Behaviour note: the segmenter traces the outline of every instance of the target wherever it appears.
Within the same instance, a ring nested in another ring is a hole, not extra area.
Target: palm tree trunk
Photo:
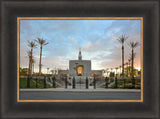
[[[30,64],[30,75],[32,78],[32,55],[33,49],[31,47],[31,51]]]
[[[128,63],[127,65],[127,78],[128,76]]]
[[[28,71],[28,75],[30,75],[30,55],[29,57],[29,62]]]
[[[32,68],[33,74],[34,72],[34,64],[33,62]]]
[[[121,74],[122,70],[121,72],[121,66],[120,69],[120,76],[121,78]]]
[[[124,46],[122,46],[122,78],[124,78]]]
[[[42,50],[42,46],[41,44],[40,51],[40,56],[39,69],[39,75],[41,75],[41,62]]]
[[[128,72],[128,73],[130,77],[130,62],[129,60]]]
[[[124,46],[122,44],[122,78],[124,81],[124,87],[125,89],[125,85],[124,72]]]
[[[133,57],[134,53],[132,48],[132,77],[134,77],[133,73],[134,65],[134,55]]]

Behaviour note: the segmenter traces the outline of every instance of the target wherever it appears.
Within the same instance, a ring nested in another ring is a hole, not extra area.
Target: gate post
[[[54,75],[53,80],[53,88],[56,88],[56,85],[55,80],[56,80]]]
[[[94,75],[94,89],[96,89],[96,80]]]
[[[67,77],[65,77],[65,88],[67,88]]]
[[[88,77],[86,77],[86,89],[88,89]]]
[[[105,80],[106,83],[104,84],[106,84],[105,87],[106,88],[108,88],[108,77],[106,77]]]
[[[38,88],[38,80],[36,75],[36,88]]]
[[[46,88],[46,76],[44,76],[44,88]]]
[[[132,83],[132,88],[135,88],[135,78],[133,76]]]
[[[115,79],[115,88],[117,88],[117,76]]]
[[[30,76],[28,74],[27,81],[27,88],[30,88]]]
[[[73,77],[73,82],[72,80],[73,85],[72,83],[72,88],[75,89],[75,77]]]

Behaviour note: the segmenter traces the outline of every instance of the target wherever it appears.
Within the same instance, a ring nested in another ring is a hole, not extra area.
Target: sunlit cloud
[[[92,62],[92,69],[99,69],[114,68],[121,65],[121,44],[116,40],[123,34],[129,37],[128,38],[124,45],[125,51],[125,62],[127,62],[130,57],[131,51],[130,47],[128,45],[130,41],[138,41],[140,44],[140,20],[20,20],[20,67],[28,67],[28,56],[26,52],[30,50],[27,44],[27,40],[34,40],[38,38],[38,37],[46,39],[49,44],[43,47],[42,54],[42,71],[45,72],[47,67],[51,69],[59,68],[62,69],[67,69],[69,65],[69,60],[73,60],[78,59],[79,48],[83,49],[82,50],[82,59],[91,60]],[[33,54],[35,61],[35,71],[38,71],[40,50],[39,45],[33,50]],[[135,63],[134,61],[135,67],[140,67],[140,46],[135,49],[136,54]]]

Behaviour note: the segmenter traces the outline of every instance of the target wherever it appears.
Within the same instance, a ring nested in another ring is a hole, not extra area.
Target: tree
[[[110,75],[108,76],[113,77],[115,76],[115,72],[110,72]]]
[[[128,68],[129,66],[128,71],[129,69],[128,73],[130,74],[130,65],[131,59],[132,58],[128,59],[128,66],[129,64]]]
[[[126,75],[128,78],[128,62],[127,61],[125,65],[127,66],[126,68],[127,70],[127,75]]]
[[[27,51],[29,64],[28,65],[28,76],[30,73],[30,69],[31,71],[30,67],[31,65],[30,64],[31,52],[32,51]]]
[[[107,75],[108,77],[109,70],[108,72],[109,68],[106,69]]]
[[[120,70],[120,78],[121,76],[121,70],[122,66],[119,66]]]
[[[138,75],[141,76],[141,71],[142,70],[138,71]]]
[[[129,38],[124,35],[120,36],[122,37],[119,37],[118,41],[121,43],[122,47],[122,77],[124,80],[124,42]]]
[[[117,78],[117,73],[118,67],[114,68],[116,69],[116,76]]]
[[[113,78],[113,71],[112,73],[113,68],[109,68],[111,69],[110,76],[111,77],[112,76]]]
[[[29,73],[32,78],[32,69],[33,55],[33,48],[37,47],[36,46],[36,45],[34,41],[28,41],[28,45],[31,49],[29,53]]]
[[[47,41],[42,38],[37,38],[36,42],[39,43],[40,47],[40,54],[39,67],[39,75],[41,75],[41,69],[42,65],[41,65],[42,51],[42,47],[48,44],[49,43],[45,42]]]
[[[27,76],[28,70],[28,68],[21,68],[20,66],[20,76]]]
[[[52,74],[53,77],[54,70],[50,70]]]
[[[32,57],[32,71],[34,75],[34,65],[35,61]]]
[[[131,68],[132,78],[134,77],[134,60],[135,56],[134,49],[140,44],[137,42],[130,42],[129,47],[130,45],[131,51],[131,58],[132,64]]]

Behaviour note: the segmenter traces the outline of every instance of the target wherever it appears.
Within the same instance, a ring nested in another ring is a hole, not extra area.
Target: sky
[[[125,54],[124,55],[125,62],[127,62],[131,53],[131,49],[128,44],[132,41],[136,41],[140,43],[141,35],[140,36],[141,30],[141,25],[140,20],[20,20],[20,67],[27,68],[29,63],[27,51],[31,50],[28,46],[28,41],[33,41],[38,38],[42,38],[46,40],[49,44],[43,47],[42,56],[42,72],[47,72],[47,67],[51,70],[60,69],[69,69],[69,60],[77,60],[78,58],[79,48],[81,48],[82,55],[82,59],[87,60],[91,60],[91,66],[92,70],[99,70],[109,68],[114,68],[119,66],[122,64],[121,57],[121,44],[116,40],[123,35],[128,37],[124,45]],[[34,72],[38,72],[40,48],[37,43],[37,47],[33,49],[33,54],[35,62],[34,67]],[[135,48],[136,57],[133,65],[137,68],[140,67],[140,51],[141,47],[139,46]]]

